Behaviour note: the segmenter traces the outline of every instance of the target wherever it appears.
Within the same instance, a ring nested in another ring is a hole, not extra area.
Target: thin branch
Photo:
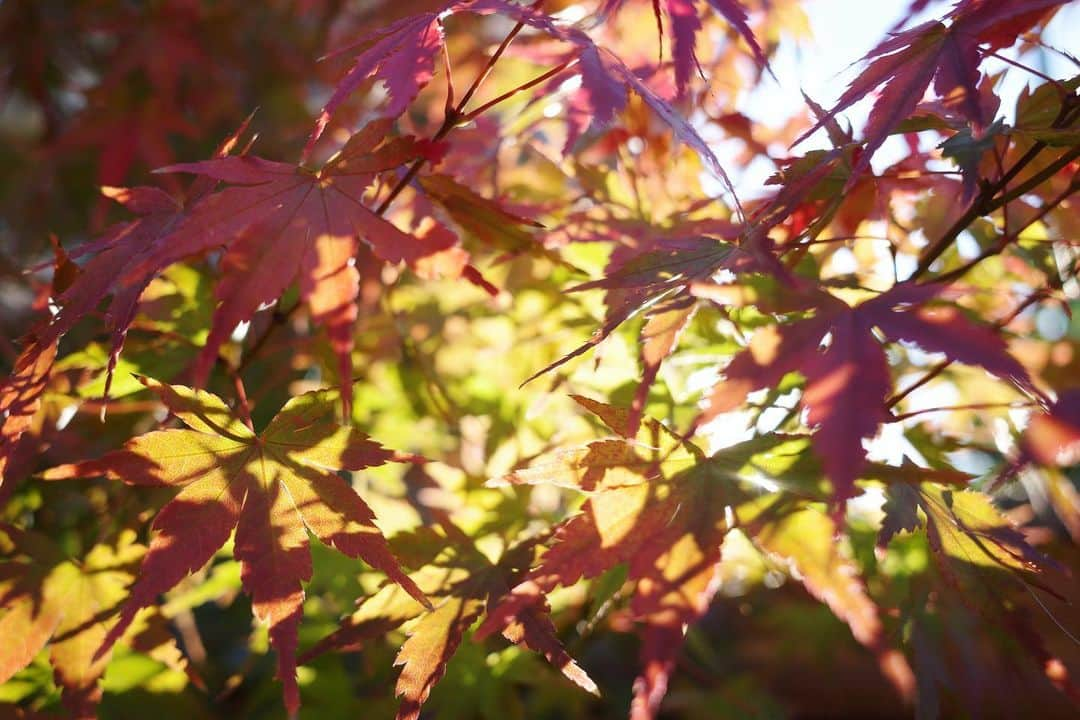
[[[977,410],[1007,408],[1010,409],[1020,409],[1038,406],[1036,402],[1030,402],[1016,403],[1002,402],[996,403],[978,403],[948,406],[941,406],[922,409],[894,416],[889,422],[897,422],[909,419],[924,414],[965,410]]]
[[[577,58],[573,58],[556,66],[527,82],[510,90],[487,102],[463,116],[459,122],[464,123],[471,121],[496,105],[551,78],[577,62]]]
[[[1063,192],[1040,208],[1037,213],[1022,226],[1012,232],[1005,235],[994,245],[980,253],[979,255],[963,265],[949,272],[935,278],[936,282],[948,283],[958,279],[984,260],[1002,252],[1011,244],[1018,239],[1019,235],[1032,225],[1038,222],[1072,195],[1080,189],[1080,173],[1078,173]]]
[[[519,21],[504,39],[479,72],[456,106],[449,108],[440,127],[431,139],[436,142],[441,140],[463,121],[465,107],[479,89],[515,37],[521,32],[525,25],[524,21]],[[421,157],[414,161],[406,172],[386,197],[375,210],[376,215],[383,215],[396,198],[417,175],[428,159]],[[534,9],[541,5],[544,0],[538,0],[530,7]]]
[[[984,188],[967,209],[940,238],[925,249],[911,278],[915,278],[928,271],[933,262],[951,246],[962,232],[979,217],[988,214],[1037,187],[1080,156],[1080,145],[1072,148],[1026,181],[1010,191],[1004,192],[1009,183],[1048,146],[1044,141],[1037,141],[1000,179]],[[1076,96],[1068,96],[1051,127],[1057,128],[1066,123],[1072,113],[1072,104],[1068,101]],[[994,197],[999,193],[1003,193],[999,198]]]
[[[1039,78],[1052,85],[1058,90],[1060,95],[1064,96],[1068,94],[1064,89],[1063,83],[1033,68],[995,52],[990,52],[988,55],[1017,68],[1025,71]]]
[[[999,198],[994,204],[999,207],[1026,194],[1051,178],[1058,172],[1069,165],[1080,157],[1080,144],[1071,149],[1041,171],[1033,175],[1023,183]]]
[[[953,364],[953,360],[946,359],[936,365],[914,383],[887,400],[885,404],[886,410],[894,407],[915,391],[937,377]],[[1028,307],[1046,296],[1046,290],[1038,290],[1030,295],[1014,309],[1011,313],[994,324],[994,328],[1001,329],[1008,325]]]

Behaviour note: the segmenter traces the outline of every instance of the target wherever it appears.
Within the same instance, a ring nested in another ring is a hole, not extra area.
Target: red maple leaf
[[[392,121],[384,120],[370,124],[352,138],[320,171],[251,156],[223,158],[162,168],[162,172],[189,172],[227,185],[204,200],[159,242],[141,255],[128,276],[142,279],[187,256],[222,246],[228,248],[222,261],[223,277],[215,290],[220,303],[215,312],[213,327],[195,367],[195,384],[203,383],[217,357],[218,349],[240,322],[248,320],[264,304],[274,302],[295,279],[315,321],[326,327],[338,359],[343,401],[348,409],[351,397],[351,352],[359,279],[353,260],[359,240],[364,240],[384,262],[405,262],[412,266],[456,244],[456,236],[443,226],[430,223],[422,237],[404,232],[365,205],[361,197],[379,172],[397,167],[418,157],[436,157],[439,147],[410,137],[387,138]]]
[[[715,388],[703,420],[737,407],[753,390],[775,386],[787,372],[801,371],[808,380],[802,398],[810,426],[816,426],[814,446],[833,485],[834,501],[841,502],[850,496],[866,455],[861,440],[871,438],[890,417],[884,403],[893,386],[884,349],[872,331],[876,326],[889,340],[912,342],[927,351],[943,353],[951,360],[979,367],[1028,389],[1032,386],[1026,370],[1007,353],[1004,341],[995,331],[970,321],[954,305],[925,306],[945,289],[939,285],[900,285],[853,308],[828,295],[822,295],[816,314],[808,319],[759,331],[751,340],[749,347],[736,355],[724,371],[724,378]],[[828,335],[827,348],[820,348]]]
[[[881,88],[864,128],[865,152],[856,164],[848,181],[849,187],[869,165],[871,157],[898,124],[912,114],[932,80],[936,93],[980,129],[987,124],[979,98],[979,66],[985,53],[1011,45],[1019,35],[1041,19],[1052,9],[1065,4],[1066,0],[962,0],[947,17],[948,25],[938,21],[930,21],[894,35],[869,52],[863,59],[870,64],[849,86],[834,106],[795,142],[800,142],[849,107],[876,89]]]
[[[703,29],[696,3],[692,0],[653,0],[652,4],[662,44],[663,32],[663,13],[668,16],[677,89],[680,94],[684,93],[692,72],[699,66],[695,49],[697,34]],[[723,16],[750,48],[756,62],[762,67],[767,67],[767,61],[763,52],[748,24],[746,9],[736,0],[706,0],[707,4],[716,12]],[[617,9],[627,0],[606,0],[601,12],[605,15]]]

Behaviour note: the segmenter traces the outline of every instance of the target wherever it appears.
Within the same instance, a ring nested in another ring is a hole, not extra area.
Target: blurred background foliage
[[[602,274],[618,247],[696,233],[730,238],[733,214],[717,199],[697,157],[636,99],[609,129],[593,132],[565,156],[565,109],[524,93],[454,133],[447,159],[438,167],[456,184],[544,225],[515,225],[475,207],[443,214],[498,295],[455,279],[422,279],[361,252],[361,313],[355,328],[353,421],[384,445],[431,459],[423,468],[383,467],[351,476],[408,568],[424,567],[448,540],[430,529],[448,517],[492,563],[523,538],[536,538],[580,506],[581,495],[548,485],[494,489],[484,483],[610,433],[569,398],[571,392],[628,406],[638,384],[640,318],[631,319],[593,352],[520,388],[520,382],[589,338],[606,313],[604,293],[565,290]],[[347,56],[316,62],[321,55],[406,15],[442,7],[431,0],[212,2],[205,0],[3,0],[0,14],[0,368],[12,367],[21,335],[48,310],[50,270],[25,273],[52,258],[52,237],[70,252],[127,215],[96,188],[153,184],[177,193],[180,176],[149,173],[169,163],[207,158],[250,112],[259,155],[289,161],[299,156],[315,116],[347,65]],[[83,564],[96,548],[146,542],[149,522],[169,493],[107,482],[43,483],[29,478],[44,467],[100,454],[166,419],[133,373],[181,383],[209,328],[220,259],[213,255],[174,265],[147,288],[119,363],[105,425],[99,418],[108,348],[93,318],[67,335],[42,405],[9,470],[16,480],[0,519],[39,534],[63,563]],[[661,715],[686,718],[907,717],[906,708],[847,626],[799,584],[788,567],[735,530],[723,541],[721,590],[702,620],[690,629]],[[840,553],[853,562],[920,678],[919,695],[939,702],[943,716],[1068,717],[1071,705],[1036,668],[1022,663],[1009,627],[991,627],[958,596],[942,592],[926,534],[903,533],[875,550],[887,483],[866,477],[867,502],[853,503]],[[104,673],[101,718],[283,717],[266,631],[254,621],[229,547],[210,566],[183,581],[155,612],[187,658],[186,663],[135,643],[120,649]],[[626,609],[626,570],[618,568],[550,596],[555,621],[569,650],[605,691],[599,700],[570,685],[536,655],[498,640],[462,644],[424,710],[438,719],[625,717],[638,667],[633,615]],[[1064,391],[1080,377],[1080,301],[1063,283],[1061,238],[1077,238],[1077,208],[1067,203],[1023,231],[1019,245],[973,269],[960,304],[971,314],[1006,326],[1014,355],[1048,388]],[[891,273],[949,223],[961,182],[932,173],[946,164],[903,160],[880,171],[895,183],[859,182],[802,259],[798,270],[852,301],[888,285]],[[764,77],[723,24],[710,18],[698,49],[706,82],[680,103],[708,137],[723,137],[722,160],[741,168],[764,162],[771,172],[799,172],[785,161],[790,143],[812,120],[808,110],[766,125],[743,114],[745,97]],[[689,428],[723,364],[774,318],[760,301],[776,291],[758,277],[731,286],[732,302],[702,303],[648,395],[647,414],[677,429]],[[264,426],[290,396],[337,381],[333,353],[291,291],[235,335],[223,353],[240,358],[256,427]],[[1030,409],[1000,407],[921,415],[890,425],[871,458],[896,465],[904,454],[975,475],[983,487],[1017,457]],[[342,652],[319,654],[300,668],[301,718],[391,717],[395,709],[393,661],[415,618]],[[998,496],[999,506],[1041,550],[1074,568],[1080,529],[1077,467],[1031,464]],[[308,586],[300,650],[314,647],[383,582],[382,576],[313,542],[315,574]],[[697,440],[707,453],[756,433],[799,430],[797,376],[705,429]],[[1019,393],[976,369],[951,366],[896,409],[909,414],[937,405],[1018,402]],[[1027,586],[1003,577],[1004,603],[1050,637],[1050,651],[1077,672],[1078,646],[1061,628],[1080,628],[1076,604],[1047,607]],[[24,717],[60,717],[59,692],[45,653],[0,687],[0,710]],[[747,467],[769,467],[767,490],[818,503],[829,494],[804,445],[796,451],[758,454]],[[472,77],[510,26],[504,18],[455,17],[447,40],[456,78]],[[748,1],[755,35],[771,56],[783,40],[811,45],[808,20],[795,0]],[[630,61],[654,62],[658,51],[650,6],[640,2],[597,31]],[[526,32],[483,88],[480,104],[543,70],[545,40]],[[982,220],[941,261],[946,269],[960,266],[1024,219],[1022,209],[997,224]],[[430,137],[442,121],[443,84],[436,79],[398,122],[401,132]],[[381,90],[350,99],[315,154],[323,160],[370,114]],[[908,385],[941,359],[912,346],[893,345],[888,355],[898,386]],[[426,212],[425,199],[411,187],[387,217],[407,227]],[[1017,126],[1045,115],[1045,86],[1008,109]],[[808,549],[835,550],[832,531],[798,536]],[[1025,153],[1030,138],[996,137],[1007,159]],[[815,211],[827,205],[847,181],[843,175],[821,188]],[[545,12],[588,13],[596,8],[558,0],[544,4]],[[230,378],[217,372],[208,387],[229,398]],[[776,229],[779,242],[802,231],[793,223]],[[1014,318],[1017,299],[1043,292]]]

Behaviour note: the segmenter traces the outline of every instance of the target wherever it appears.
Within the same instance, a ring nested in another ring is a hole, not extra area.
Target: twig
[[[1021,409],[1035,406],[1038,404],[1033,402],[1015,403],[1002,402],[1000,403],[978,403],[948,406],[942,406],[927,408],[910,412],[895,416],[889,422],[897,422],[905,420],[924,414],[965,410],[976,410],[1006,408],[1013,409]]]
[[[1020,227],[1012,232],[1005,235],[993,246],[983,251],[979,255],[963,265],[949,272],[936,277],[934,281],[945,283],[951,282],[962,276],[984,260],[1000,253],[1013,242],[1028,228],[1041,220],[1080,188],[1080,173],[1078,173],[1063,192],[1040,208],[1036,214]]]
[[[937,258],[954,243],[957,238],[974,220],[999,208],[1030,191],[1051,177],[1080,156],[1080,146],[1075,146],[1020,185],[1008,192],[1004,191],[1010,182],[1048,146],[1044,141],[1037,141],[1001,178],[986,187],[973,201],[969,207],[937,241],[927,247],[920,258],[918,265],[911,277],[913,279],[925,273]],[[1067,96],[1057,117],[1050,127],[1057,128],[1067,123],[1074,107],[1069,101],[1076,96]],[[1003,193],[999,198],[994,197],[999,193]]]
[[[451,108],[449,102],[443,123],[431,139],[436,142],[442,139],[465,119],[464,109],[491,72],[512,41],[525,27],[524,21],[519,21],[504,39],[490,57],[457,104]],[[416,176],[428,159],[422,157],[415,160],[387,197],[382,201],[375,211],[375,215],[383,215],[395,199]],[[535,8],[542,4],[543,0],[539,0],[531,6]],[[469,119],[475,117],[475,113],[471,113]],[[489,107],[494,103],[489,103],[484,107]]]

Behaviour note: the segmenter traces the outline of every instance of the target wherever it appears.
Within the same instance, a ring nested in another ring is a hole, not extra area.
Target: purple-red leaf
[[[736,355],[724,371],[724,380],[715,387],[705,420],[737,407],[749,392],[776,385],[785,374],[798,370],[808,379],[801,402],[807,410],[807,422],[817,428],[813,444],[833,485],[834,500],[840,502],[850,497],[866,457],[861,441],[873,437],[889,416],[884,404],[893,387],[884,351],[872,331],[877,326],[889,339],[915,342],[926,350],[944,353],[950,360],[977,365],[1026,389],[1032,384],[1024,368],[1008,354],[1004,341],[993,330],[970,322],[955,306],[924,306],[942,291],[941,286],[902,284],[853,308],[824,295],[814,316],[796,323],[758,330],[748,348]]]
[[[367,207],[361,199],[377,173],[438,151],[433,145],[408,138],[386,138],[392,123],[378,120],[363,129],[318,172],[255,157],[228,157],[167,167],[164,172],[187,172],[226,183],[225,188],[206,199],[152,251],[142,257],[135,273],[143,276],[150,269],[160,269],[188,255],[224,245],[223,277],[216,290],[220,303],[215,312],[212,330],[195,366],[196,385],[205,381],[221,347],[239,323],[248,320],[261,306],[275,301],[295,279],[316,323],[325,326],[338,359],[343,400],[347,409],[351,398],[351,355],[359,277],[353,261],[359,240],[365,241],[382,260],[393,263],[405,261],[413,266],[457,241],[448,231],[418,237],[402,231]]]
[[[699,66],[695,48],[697,36],[702,28],[697,2],[693,0],[660,0],[652,2],[662,45],[663,20],[661,13],[661,5],[669,20],[669,29],[677,88],[680,94],[684,94],[691,75]],[[763,68],[767,66],[767,60],[748,24],[746,9],[736,0],[706,0],[707,4],[730,24],[749,47],[758,65]],[[626,0],[606,0],[600,14],[605,15],[617,10]]]
[[[1065,4],[1066,0],[962,0],[947,17],[949,24],[932,21],[893,35],[863,57],[869,64],[840,97],[836,104],[795,142],[799,142],[833,119],[835,115],[880,88],[864,131],[865,151],[854,167],[848,183],[849,187],[869,165],[871,157],[897,125],[911,114],[933,80],[936,95],[981,130],[991,119],[984,117],[979,98],[980,65],[983,55],[980,45],[986,43],[993,50],[1011,45],[1019,35],[1041,19],[1053,8]]]

